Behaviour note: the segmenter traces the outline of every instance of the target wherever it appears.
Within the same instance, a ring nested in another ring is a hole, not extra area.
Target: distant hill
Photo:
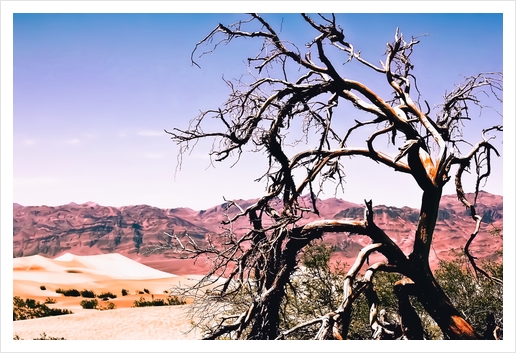
[[[165,233],[174,234],[181,238],[187,234],[202,242],[208,234],[220,233],[223,229],[221,223],[225,218],[227,204],[218,205],[208,209],[198,211],[186,208],[162,209],[145,205],[118,207],[102,206],[92,202],[78,205],[74,203],[55,207],[45,206],[23,206],[13,203],[13,257],[37,255],[53,258],[68,253],[79,255],[91,255],[111,253],[118,253],[157,269],[177,274],[201,273],[208,267],[208,263],[174,259],[171,254],[149,253],[149,249],[154,249],[157,243],[167,243],[170,239]],[[449,259],[452,255],[452,249],[464,246],[474,226],[467,210],[453,195],[442,196],[431,256],[432,267],[436,267],[438,259]],[[477,201],[477,212],[483,216],[482,228],[471,247],[472,253],[480,260],[488,259],[497,260],[501,257],[494,251],[502,249],[502,239],[491,235],[490,230],[503,227],[503,197],[480,191]],[[410,253],[419,213],[416,208],[374,205],[375,223],[391,237],[406,254]],[[351,264],[362,247],[370,243],[369,237],[341,234],[327,234],[324,241],[335,245],[337,250],[334,258]],[[364,206],[333,198],[317,201],[321,219],[330,218],[362,219]],[[232,225],[235,232],[243,232],[250,227],[247,219],[241,219]],[[234,200],[244,209],[257,200]],[[316,220],[317,216],[312,214],[307,220]],[[231,208],[230,214],[237,212]],[[303,200],[308,203],[309,198]]]

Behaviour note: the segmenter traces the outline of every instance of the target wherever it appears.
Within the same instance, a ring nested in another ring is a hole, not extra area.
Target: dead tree
[[[444,96],[443,102],[432,111],[428,103],[419,99],[411,58],[419,39],[406,40],[396,28],[393,42],[388,43],[384,61],[377,65],[365,59],[346,38],[334,15],[302,16],[307,26],[315,35],[303,52],[293,44],[283,40],[267,20],[257,14],[250,14],[250,18],[231,25],[220,24],[196,45],[191,60],[203,44],[214,50],[220,44],[244,38],[262,42],[259,54],[248,59],[251,82],[227,81],[232,93],[220,108],[203,112],[185,129],[166,131],[185,153],[199,140],[214,139],[211,157],[214,162],[234,158],[238,161],[246,149],[258,152],[268,158],[268,169],[263,172],[262,180],[266,181],[266,192],[256,203],[244,209],[234,204],[227,205],[239,209],[224,223],[229,226],[241,218],[248,218],[251,227],[244,235],[228,230],[223,243],[212,241],[201,244],[190,238],[186,241],[174,236],[175,248],[192,257],[207,256],[213,261],[213,269],[195,289],[200,290],[205,283],[216,287],[209,291],[201,291],[202,318],[211,320],[205,328],[205,339],[214,339],[225,335],[231,338],[260,339],[282,339],[301,327],[320,325],[315,339],[346,339],[353,301],[360,295],[365,295],[371,308],[370,323],[374,338],[423,338],[421,322],[408,299],[409,295],[419,301],[448,339],[477,339],[481,337],[454,307],[435,279],[429,265],[429,256],[443,186],[454,178],[457,197],[471,212],[473,233],[471,239],[477,234],[481,218],[475,211],[475,200],[467,200],[462,185],[463,173],[473,168],[476,172],[476,193],[491,173],[491,156],[499,154],[491,139],[503,128],[499,124],[479,132],[479,142],[473,145],[463,139],[462,128],[471,118],[471,106],[483,107],[479,92],[501,102],[502,80],[501,73],[486,73],[467,78]],[[377,162],[380,168],[388,168],[411,176],[422,191],[420,212],[411,253],[405,254],[387,234],[375,224],[372,201],[367,201],[363,220],[331,219],[305,220],[307,213],[319,214],[316,201],[322,186],[329,181],[341,183],[344,177],[342,157],[366,158]],[[351,233],[367,235],[373,243],[361,252],[346,278],[342,303],[338,310],[280,333],[280,307],[292,275],[296,269],[300,253],[306,245],[330,232],[346,235]],[[397,334],[384,323],[377,307],[377,298],[371,279],[377,271],[391,271],[404,276],[395,286],[402,326]],[[351,63],[371,69],[391,92],[391,96],[383,97],[359,80],[339,73],[343,66]],[[362,146],[348,147],[349,137],[368,130]],[[221,129],[217,131],[205,131],[202,124],[208,119],[219,120]],[[363,267],[372,252],[383,254],[385,261]],[[340,109],[346,104],[371,119],[349,119],[349,109]],[[299,133],[305,144],[288,145],[289,134]],[[388,144],[399,145],[397,156],[387,151]],[[300,196],[310,194],[311,202],[303,203]],[[347,130],[341,128],[343,121],[350,121]],[[220,282],[211,281],[216,275]]]

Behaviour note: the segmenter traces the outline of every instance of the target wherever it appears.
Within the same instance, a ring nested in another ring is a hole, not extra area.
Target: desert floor
[[[39,337],[41,333],[45,332],[47,336],[62,337],[68,340],[134,340],[138,339],[153,340],[171,340],[200,339],[200,333],[196,331],[187,332],[191,328],[186,313],[186,306],[167,306],[160,307],[126,308],[102,311],[96,310],[83,310],[70,315],[66,315],[25,320],[15,321],[13,333],[23,339],[31,339]]]
[[[175,286],[190,286],[199,280],[201,276],[177,276],[148,267],[118,254],[112,254],[88,256],[78,256],[67,254],[55,259],[49,259],[38,255],[29,257],[17,258],[13,259],[13,295],[37,300],[43,303],[49,297],[57,302],[47,306],[72,310],[74,314],[17,321],[13,321],[13,334],[23,339],[36,339],[44,332],[47,336],[60,337],[70,340],[121,340],[132,339],[167,340],[200,339],[200,332],[191,330],[190,319],[187,315],[188,305],[133,308],[134,302],[143,296],[146,300],[167,298],[171,288]],[[98,294],[110,292],[118,296],[105,302],[98,298],[99,306],[105,307],[109,301],[117,307],[112,310],[83,309],[79,302],[91,298],[75,297],[67,297],[55,292],[59,288],[64,289],[91,290]],[[124,296],[120,293],[125,288],[129,294]]]

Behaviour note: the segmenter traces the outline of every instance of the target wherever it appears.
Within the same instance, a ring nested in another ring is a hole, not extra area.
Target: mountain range
[[[208,262],[176,258],[171,252],[155,251],[158,244],[169,244],[170,238],[166,233],[183,238],[187,235],[201,242],[208,236],[220,233],[224,230],[221,222],[238,211],[236,207],[229,208],[227,203],[198,211],[187,208],[162,209],[146,205],[116,207],[102,206],[92,202],[81,204],[72,203],[60,206],[24,206],[13,203],[13,257],[37,255],[53,258],[68,253],[79,255],[93,255],[111,253],[118,253],[159,270],[177,274],[202,274],[209,266]],[[444,195],[441,200],[430,259],[432,267],[436,267],[439,260],[450,260],[454,255],[454,250],[464,246],[474,229],[474,223],[465,207],[457,199],[456,195]],[[502,237],[493,235],[498,228],[503,235],[503,197],[481,191],[478,196],[476,210],[484,218],[480,231],[470,248],[472,253],[479,260],[501,260]],[[415,208],[373,205],[376,224],[394,240],[406,254],[410,253],[419,213]],[[305,220],[336,218],[363,219],[364,206],[335,198],[316,201],[320,216],[311,215]],[[325,235],[324,241],[334,245],[336,250],[332,259],[351,264],[362,247],[371,242],[366,236],[330,233]],[[235,233],[246,231],[251,226],[245,217],[230,225]],[[235,200],[234,202],[244,209],[257,200]],[[303,201],[308,204],[309,198],[304,196]],[[472,194],[467,197],[472,201]]]

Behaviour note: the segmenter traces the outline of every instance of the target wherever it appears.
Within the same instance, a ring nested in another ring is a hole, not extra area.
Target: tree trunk
[[[446,339],[479,339],[479,337],[474,331],[470,324],[464,320],[460,314],[455,308],[435,279],[429,265],[429,253],[433,234],[438,214],[439,204],[442,192],[442,188],[438,187],[433,187],[424,191],[422,201],[420,217],[415,237],[414,250],[410,256],[411,264],[411,279],[416,283],[417,287],[415,294],[418,299],[425,309],[437,323],[441,329]]]
[[[417,277],[416,281],[418,288],[415,294],[417,298],[426,310],[432,317],[440,327],[446,339],[481,339],[474,331],[470,324],[464,319],[453,305],[442,289],[433,277],[432,272],[424,273]]]

